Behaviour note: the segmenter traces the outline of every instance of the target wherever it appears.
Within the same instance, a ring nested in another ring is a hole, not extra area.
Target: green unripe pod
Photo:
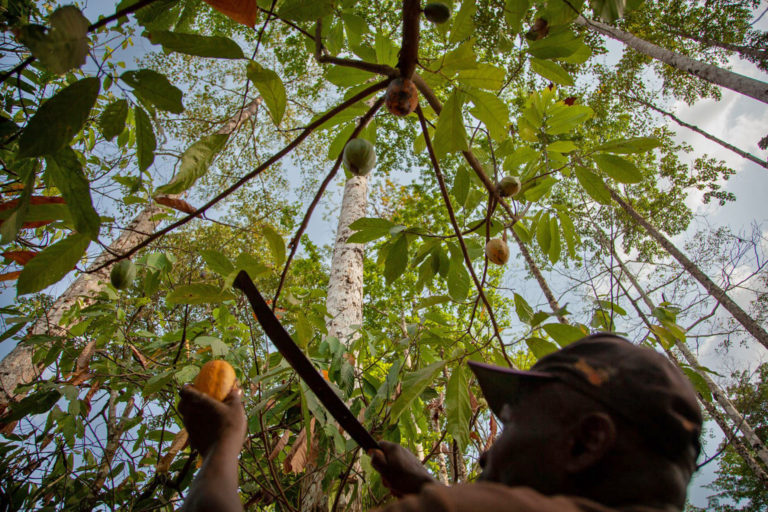
[[[373,145],[367,140],[358,138],[354,138],[347,143],[344,149],[342,162],[345,168],[354,175],[361,176],[366,175],[372,170],[376,163],[376,154]]]
[[[436,24],[441,24],[446,22],[450,17],[451,11],[449,6],[441,2],[430,2],[425,7],[423,12],[427,20]]]
[[[122,260],[115,264],[110,273],[110,280],[112,285],[118,290],[127,288],[132,284],[136,277],[136,266],[129,260]]]
[[[519,193],[522,185],[520,179],[517,177],[511,176],[507,176],[502,179],[497,185],[497,190],[500,196],[505,197],[512,197]]]

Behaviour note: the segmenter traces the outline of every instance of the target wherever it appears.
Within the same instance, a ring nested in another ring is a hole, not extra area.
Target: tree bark
[[[58,298],[47,312],[30,329],[28,336],[32,336],[50,333],[57,336],[65,335],[65,330],[58,326],[63,314],[79,300],[84,306],[92,303],[94,297],[108,281],[111,266],[92,271],[137,245],[154,232],[158,223],[154,218],[164,210],[152,202],[144,208],[129,224],[115,241],[92,262],[88,270],[80,275]],[[31,382],[40,375],[42,369],[34,364],[32,360],[34,348],[22,340],[0,363],[0,413],[13,401],[20,399],[24,395],[15,395],[17,386]],[[255,114],[263,98],[257,97],[241,109],[224,123],[217,133],[230,134],[234,132],[249,118]]]
[[[640,99],[627,96],[630,99],[671,119],[679,125],[687,128],[718,144],[742,157],[751,161],[763,167],[768,169],[768,161],[762,160],[752,154],[740,149],[721,139],[701,129],[694,125],[684,122],[673,114],[658,107],[649,102]]]
[[[768,450],[765,446],[752,427],[732,403],[723,389],[716,383],[712,379],[707,372],[698,370],[701,366],[697,358],[685,343],[675,339],[675,346],[683,356],[689,365],[705,382],[715,400],[719,404],[726,415],[743,434],[747,444],[753,451],[759,460],[768,467]],[[648,308],[652,311],[656,306],[639,283],[636,277],[626,266],[612,247],[610,248],[623,273],[625,274]],[[647,322],[645,315],[643,315],[645,321]],[[702,402],[707,401],[702,398]]]
[[[694,277],[704,288],[713,297],[759,342],[768,350],[768,332],[753,319],[698,267],[661,233],[644,218],[615,191],[611,188],[607,187],[613,199],[639,224],[670,254],[682,265],[684,269]]]
[[[598,21],[588,20],[581,16],[577,16],[575,23],[624,43],[628,46],[641,53],[714,84],[727,88],[739,93],[753,98],[764,103],[768,103],[768,84],[710,64],[696,60],[686,56],[663,48],[637,37],[632,34]]]

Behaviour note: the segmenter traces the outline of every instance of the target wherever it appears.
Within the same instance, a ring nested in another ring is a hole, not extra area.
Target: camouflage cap
[[[572,343],[561,349],[542,358],[528,371],[505,368],[469,361],[491,410],[498,416],[504,404],[512,402],[517,394],[520,382],[559,381],[574,390],[588,396],[631,423],[661,452],[674,458],[696,459],[700,449],[699,438],[702,426],[702,416],[693,387],[685,375],[664,356],[649,348],[635,345],[625,339],[610,333],[597,333]]]

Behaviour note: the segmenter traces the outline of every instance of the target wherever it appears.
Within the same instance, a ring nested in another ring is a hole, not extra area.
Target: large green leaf
[[[162,31],[152,31],[148,38],[154,43],[162,45],[164,49],[180,53],[207,58],[240,59],[244,58],[243,52],[239,45],[234,41],[226,37],[218,36],[205,36],[178,32]]]
[[[469,440],[469,425],[472,415],[469,394],[469,384],[468,371],[463,365],[459,365],[454,370],[450,377],[446,387],[445,401],[446,413],[446,428],[458,445],[461,451],[466,447]]]
[[[137,156],[138,165],[140,172],[145,170],[154,162],[154,152],[156,148],[156,140],[151,120],[148,114],[139,106],[134,107],[134,117],[136,132]]]
[[[450,260],[450,264],[447,276],[447,284],[448,292],[453,300],[459,302],[465,300],[468,294],[470,286],[470,277],[463,260],[463,255],[459,254],[453,254]]]
[[[286,250],[285,243],[281,235],[270,225],[265,223],[261,225],[261,230],[262,234],[266,239],[274,260],[277,267],[281,266],[285,260],[286,254]]]
[[[576,256],[576,249],[579,239],[575,229],[575,227],[568,213],[563,209],[559,209],[557,213],[560,220],[560,225],[563,234],[566,240],[567,247],[570,257],[573,258]]]
[[[559,260],[561,252],[561,241],[559,225],[558,226],[557,218],[553,216],[550,219],[550,232],[551,236],[550,247],[548,253],[549,258],[552,263],[557,263]]]
[[[78,81],[59,91],[42,105],[30,120],[19,139],[19,157],[33,157],[56,153],[67,145],[78,132],[82,129],[97,98],[100,88],[100,80],[95,77],[89,77]]]
[[[536,230],[536,239],[543,253],[548,254],[550,250],[552,237],[551,234],[550,217],[548,212],[544,212],[540,217],[537,223]]]
[[[509,111],[507,106],[499,97],[494,94],[482,91],[475,90],[468,93],[475,106],[471,111],[472,115],[484,123],[489,131],[492,138],[497,141],[501,142],[508,137],[509,117]]]
[[[562,347],[567,345],[582,338],[589,333],[580,327],[559,323],[542,324],[542,327],[547,333],[550,336]]]
[[[601,204],[607,205],[611,203],[611,197],[601,177],[587,169],[583,167],[577,166],[575,169],[575,174],[579,183],[589,196],[597,202]]]
[[[514,297],[514,301],[516,313],[521,322],[526,323],[526,324],[530,322],[534,312],[532,308],[524,298],[515,292]]]
[[[90,191],[89,182],[85,175],[81,164],[75,152],[71,148],[67,147],[54,155],[46,157],[46,174],[50,177],[65,199],[76,229],[80,233],[86,235],[94,241],[98,238],[101,220],[93,206]]]
[[[265,68],[255,61],[250,61],[247,67],[247,77],[255,84],[268,108],[271,116],[275,124],[279,125],[283,117],[286,106],[286,92],[282,81],[279,76],[275,71]]]
[[[407,236],[401,232],[394,240],[387,255],[384,272],[384,276],[388,284],[393,282],[406,270],[408,262],[408,243]]]
[[[551,342],[537,337],[530,337],[525,340],[528,347],[535,357],[539,359],[555,351],[559,350],[558,346]]]
[[[550,110],[550,117],[547,121],[545,131],[549,134],[556,135],[569,132],[576,128],[594,115],[594,111],[589,107],[581,105],[575,105],[571,106],[563,105],[557,105]]]
[[[235,266],[231,263],[227,257],[220,252],[215,250],[200,250],[199,254],[203,259],[209,268],[221,276],[226,276],[234,272]]]
[[[57,282],[74,269],[77,263],[84,254],[91,241],[88,235],[76,233],[46,248],[26,264],[19,277],[17,285],[17,294],[21,295],[40,291],[48,286]]]
[[[177,194],[188,189],[202,176],[207,172],[215,157],[223,149],[228,137],[226,134],[214,134],[202,138],[191,146],[182,154],[180,167],[178,173],[169,183],[158,188],[155,194]]]
[[[395,424],[403,412],[407,410],[415,399],[419,396],[434,379],[445,364],[443,361],[438,361],[422,369],[406,374],[402,380],[401,393],[397,398],[390,408],[389,420],[390,424]]]
[[[392,66],[396,66],[398,59],[398,48],[387,35],[380,32],[376,32],[374,42],[374,48],[377,63]]]
[[[166,76],[153,70],[145,69],[128,71],[119,76],[121,80],[133,88],[135,94],[160,109],[174,113],[181,113],[184,109],[182,101],[183,95],[182,91],[176,87],[172,85]]]
[[[278,10],[278,16],[283,19],[294,21],[313,21],[325,17],[333,12],[333,0],[285,0]]]
[[[590,5],[595,15],[601,20],[607,23],[612,23],[623,17],[624,11],[627,3],[626,0],[591,0]]]
[[[166,296],[166,301],[169,305],[184,304],[195,304],[218,303],[235,298],[234,294],[226,290],[223,290],[217,286],[203,283],[194,283],[178,286]]]
[[[621,157],[609,154],[597,154],[592,157],[602,172],[619,182],[629,184],[642,182],[643,177],[641,171],[631,162]]]
[[[540,59],[547,59],[568,57],[578,50],[580,41],[569,29],[564,29],[556,32],[554,31],[548,36],[537,41],[530,41],[528,51],[533,56]]]
[[[375,75],[367,71],[354,68],[339,66],[330,66],[325,73],[325,78],[330,82],[339,87],[349,87],[361,84],[367,81]]]
[[[51,28],[47,32],[40,25],[26,25],[18,29],[18,39],[30,49],[33,55],[50,71],[57,74],[62,74],[72,69],[82,66],[85,62],[88,51],[88,41],[87,37],[89,22],[75,6],[67,5],[59,8],[51,14],[50,19]]]
[[[348,243],[366,243],[384,236],[388,235],[395,224],[388,220],[379,218],[362,218],[357,220],[350,225],[350,230],[356,231],[347,240]]]
[[[624,154],[635,153],[641,153],[650,151],[655,148],[660,146],[661,142],[656,137],[635,137],[628,139],[619,139],[610,141],[595,148],[595,151],[600,151],[610,153]]]
[[[434,150],[438,158],[442,158],[446,154],[460,151],[464,151],[468,149],[467,135],[462,114],[462,107],[464,99],[464,95],[458,90],[454,90],[445,103],[438,119],[433,141]]]
[[[475,27],[474,21],[473,19],[477,9],[475,0],[463,0],[460,10],[455,16],[452,23],[451,32],[449,41],[452,43],[457,43],[469,37],[474,33]]]
[[[488,90],[497,90],[501,88],[504,83],[506,73],[504,69],[489,64],[481,63],[476,68],[460,70],[457,75],[457,79],[464,85]]]
[[[530,7],[530,0],[506,0],[505,9],[505,19],[512,33],[516,34],[522,32],[522,23]]]
[[[555,83],[567,86],[574,86],[574,79],[568,74],[568,72],[555,62],[535,58],[531,58],[529,62],[533,71],[543,77]]]
[[[470,179],[469,174],[465,167],[462,166],[457,170],[453,185],[452,192],[457,204],[463,206],[467,200],[470,184]]]
[[[99,120],[99,126],[102,134],[106,140],[112,140],[115,136],[119,135],[124,131],[128,112],[128,102],[123,99],[119,99],[107,106],[102,113]]]

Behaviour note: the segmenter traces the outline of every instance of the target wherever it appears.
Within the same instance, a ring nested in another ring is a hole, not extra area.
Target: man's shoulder
[[[449,487],[437,484],[425,485],[419,494],[411,495],[400,501],[385,508],[380,512],[413,512],[420,511],[441,512],[489,512],[493,511],[516,512],[657,512],[652,508],[624,508],[618,509],[604,506],[588,499],[574,496],[546,496],[528,487],[509,487],[498,483],[478,482],[467,484],[461,484]]]

